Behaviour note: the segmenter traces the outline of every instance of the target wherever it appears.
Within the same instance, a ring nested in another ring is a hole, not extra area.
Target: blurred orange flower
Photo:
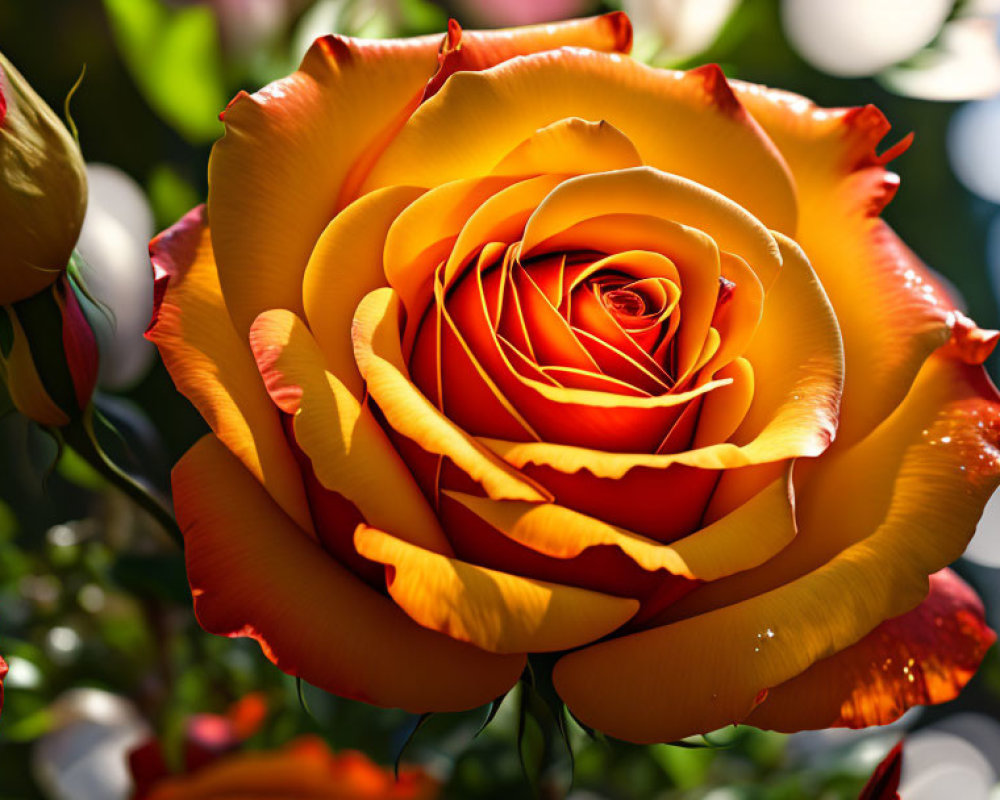
[[[444,38],[381,41],[322,37],[292,76],[231,102],[209,165],[209,200],[151,243],[158,297],[150,333],[178,387],[213,427],[178,463],[172,481],[198,619],[209,632],[254,638],[279,667],[340,695],[417,712],[474,708],[512,687],[531,653],[557,653],[554,686],[579,720],[617,737],[640,742],[671,740],[741,721],[782,729],[886,723],[914,703],[942,702],[959,691],[993,640],[975,596],[950,572],[928,579],[960,555],[1000,474],[1000,402],[981,365],[998,338],[965,318],[943,286],[878,217],[899,183],[884,167],[908,142],[876,152],[890,125],[876,108],[820,109],[802,97],[728,80],[716,65],[683,72],[651,69],[630,59],[631,29],[624,14],[487,34],[450,27]]]
[[[401,768],[398,780],[391,769],[379,766],[359,752],[345,751],[334,755],[320,738],[303,736],[281,749],[273,752],[244,752],[223,756],[190,773],[163,776],[138,796],[143,800],[213,800],[220,797],[288,798],[293,797],[305,800],[431,800],[439,794],[439,783],[419,770]]]

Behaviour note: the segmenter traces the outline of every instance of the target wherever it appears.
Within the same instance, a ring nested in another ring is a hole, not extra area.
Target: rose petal
[[[356,547],[363,556],[387,565],[386,582],[391,596],[408,615],[421,625],[495,653],[546,652],[564,650],[599,639],[624,624],[640,608],[637,600],[617,597],[575,587],[517,576],[429,552],[376,529],[360,526],[355,535]]]
[[[663,569],[673,574],[689,578],[710,581],[763,563],[788,543],[796,535],[789,476],[785,476],[754,497],[738,510],[697,532],[668,544],[663,544],[565,507],[550,503],[536,504],[508,501],[497,501],[457,492],[445,493],[516,542],[553,558],[572,559],[593,547],[615,546],[648,572]]]
[[[277,413],[268,396],[246,342],[236,332],[226,312],[224,299],[221,295],[204,206],[199,206],[149,244],[155,277],[155,301],[153,321],[146,335],[157,346],[165,365],[178,389],[192,402],[219,438],[263,485],[280,506],[304,529],[312,531],[312,523],[297,465],[285,439]]]
[[[745,112],[719,71],[671,72],[649,68],[631,59],[583,50],[563,50],[515,58],[490,70],[452,75],[440,92],[417,109],[376,164],[362,187],[363,191],[400,183],[430,187],[465,177],[488,173],[512,148],[538,130],[562,118],[577,117],[591,121],[605,120],[632,140],[646,165],[690,178],[735,200],[770,227],[791,233],[795,230],[796,204],[794,188],[782,158],[757,123]]]
[[[383,254],[388,230],[398,215],[422,194],[422,190],[401,186],[393,186],[364,196],[337,214],[321,235],[309,258],[303,281],[304,309],[310,328],[324,354],[327,367],[359,400],[363,394],[363,385],[355,363],[351,338],[351,325],[357,305],[367,293],[387,284],[383,268]]]
[[[505,692],[519,678],[524,657],[492,655],[416,625],[388,599],[369,588],[323,552],[277,507],[254,479],[214,436],[205,436],[179,461],[172,476],[179,524],[185,536],[185,554],[198,620],[208,631],[228,636],[249,636],[259,642],[265,654],[283,670],[336,694],[383,706],[397,706],[416,713],[474,708]]]
[[[984,655],[997,637],[986,625],[982,603],[971,588],[947,568],[930,576],[930,593],[918,607],[900,616],[886,621],[854,645],[815,664],[795,678],[769,690],[767,700],[746,719],[746,723],[762,728],[787,731],[844,726],[854,728],[891,723],[914,705],[933,705],[954,699],[976,671]]]
[[[840,431],[841,447],[862,438],[899,405],[928,354],[948,340],[956,320],[949,292],[877,216],[898,188],[898,178],[883,167],[902,148],[894,147],[878,156],[874,148],[889,131],[889,122],[875,107],[823,109],[795,94],[734,82],[738,95],[782,150],[793,172],[800,200],[800,220],[796,239],[805,250],[830,298],[844,333],[845,359],[849,373],[866,377],[846,387]]]
[[[386,288],[368,294],[359,306],[354,319],[354,339],[356,359],[369,391],[391,427],[416,443],[428,452],[448,457],[461,469],[484,487],[490,496],[498,499],[543,500],[547,496],[531,482],[509,467],[468,436],[437,410],[409,379],[399,344],[399,321],[402,310],[399,298],[393,290]]]
[[[641,166],[642,160],[633,143],[619,130],[605,121],[592,122],[575,117],[558,120],[538,130],[506,154],[489,172],[496,175],[581,174],[602,172]]]
[[[250,343],[271,399],[283,412],[293,416],[295,440],[309,458],[318,479],[325,488],[337,493],[353,504],[367,521],[408,541],[437,553],[450,554],[451,550],[432,511],[409,473],[369,410],[333,375],[324,368],[323,355],[305,324],[289,310],[275,309],[258,315],[250,331]],[[353,529],[342,534],[350,536]]]
[[[632,45],[632,28],[628,17],[623,12],[613,12],[595,17],[565,21],[553,24],[535,25],[496,31],[464,31],[453,19],[449,23],[448,33],[442,46],[439,69],[426,88],[425,99],[434,95],[451,75],[459,71],[476,71],[486,69],[515,57],[569,46],[605,52],[629,53]]]
[[[237,331],[244,335],[258,312],[282,306],[302,315],[302,276],[317,240],[334,213],[354,199],[348,185],[351,171],[370,151],[379,152],[418,104],[425,84],[434,72],[440,38],[432,36],[406,40],[362,40],[329,35],[315,41],[295,73],[271,84],[252,96],[241,92],[225,111],[226,134],[214,147],[209,164],[209,213],[222,288]]]

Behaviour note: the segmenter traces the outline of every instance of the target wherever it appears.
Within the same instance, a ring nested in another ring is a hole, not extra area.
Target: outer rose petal
[[[204,206],[198,206],[149,244],[155,277],[153,321],[145,336],[156,345],[177,388],[192,402],[218,437],[265,487],[284,511],[306,530],[312,530],[310,514],[296,464],[281,427],[279,417],[268,396],[246,342],[237,333],[227,315],[218,280]]]
[[[427,86],[425,99],[436,93],[448,78],[457,71],[480,71],[504,62],[514,57],[569,46],[604,52],[630,53],[632,43],[632,28],[630,20],[623,12],[613,12],[599,16],[550,24],[542,24],[497,31],[463,31],[455,21],[451,19],[441,50],[439,70]]]
[[[778,151],[733,95],[720,71],[677,73],[646,67],[631,59],[584,50],[567,49],[514,59],[487,71],[452,75],[440,92],[417,109],[375,165],[362,187],[363,192],[395,183],[429,187],[489,172],[517,144],[555,121],[571,117],[608,122],[629,138],[647,165],[697,181],[733,199],[772,228],[791,233],[796,229],[796,200],[791,178]]]
[[[333,215],[357,197],[360,181],[424,96],[426,85],[435,75],[442,39],[434,36],[405,40],[371,41],[328,36],[316,41],[296,72],[253,95],[239,94],[224,114],[227,135],[214,147],[210,164],[210,210],[223,287],[234,322],[242,334],[261,310],[282,306],[302,315],[302,276],[317,238]],[[493,32],[464,32],[457,55],[446,56],[447,69],[487,69],[512,57],[569,45],[627,52],[632,36],[625,15],[612,14],[563,24]]]
[[[615,736],[641,742],[672,740],[744,720],[770,689],[798,675],[814,663],[849,647],[885,620],[908,611],[919,603],[928,589],[926,576],[958,557],[973,532],[980,510],[1000,479],[1000,401],[981,369],[937,358],[896,413],[902,421],[896,434],[881,440],[888,453],[871,453],[875,470],[901,450],[901,459],[885,519],[869,536],[839,552],[819,568],[780,587],[735,604],[637,634],[598,644],[566,656],[555,666],[556,689],[581,721]],[[841,496],[838,510],[849,511]]]
[[[3,701],[3,681],[8,671],[8,666],[2,657],[0,657],[0,711],[2,711]]]
[[[434,72],[440,38],[430,37],[406,40],[369,41],[330,36],[316,40],[297,71],[252,95],[239,94],[223,114],[227,133],[214,147],[209,165],[209,211],[212,222],[212,238],[227,306],[239,333],[243,335],[259,312],[281,306],[302,315],[302,276],[318,237],[334,214],[352,198],[340,198],[351,170],[370,148],[380,150],[418,104],[425,84]]]
[[[214,436],[205,436],[187,453],[173,470],[173,485],[178,521],[185,537],[185,556],[198,620],[207,631],[228,636],[250,636],[259,642],[265,654],[283,670],[339,695],[383,706],[397,706],[416,713],[468,709],[484,703],[505,692],[517,679],[524,664],[524,656],[497,656],[416,625],[389,599],[375,592],[325,554],[273,502],[253,478]]]
[[[913,705],[928,705],[946,702],[955,698],[974,673],[997,635],[986,626],[982,604],[971,588],[949,569],[930,575],[930,591],[926,599],[912,611],[885,622],[851,647],[819,662],[795,678],[770,690],[767,699],[744,721],[757,727],[785,731],[843,726],[854,728],[891,723]]]
[[[838,446],[853,442],[871,430],[899,404],[928,354],[948,340],[955,321],[951,300],[924,265],[877,216],[898,187],[898,178],[883,168],[899,147],[877,156],[874,148],[889,130],[889,124],[877,108],[820,109],[803,97],[758,86],[733,82],[738,95],[772,138],[790,165],[798,189],[800,216],[796,239],[805,250],[830,297],[844,334],[845,356],[848,374],[865,376],[864,380],[850,382],[846,389]]]

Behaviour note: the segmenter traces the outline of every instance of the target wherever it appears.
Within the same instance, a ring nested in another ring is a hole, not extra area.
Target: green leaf
[[[211,6],[194,5],[175,10],[168,9],[161,0],[103,0],[115,38],[133,78],[154,110],[186,138],[194,143],[210,141],[223,133],[217,114],[225,108],[227,100],[216,21]]]

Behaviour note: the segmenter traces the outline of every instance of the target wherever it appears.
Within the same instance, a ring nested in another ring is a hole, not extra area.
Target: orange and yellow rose
[[[960,555],[1000,474],[1000,402],[981,365],[997,339],[960,314],[948,292],[878,217],[898,185],[884,165],[901,147],[875,152],[889,125],[876,108],[820,109],[801,97],[727,80],[715,65],[683,73],[652,69],[629,59],[631,28],[622,14],[556,25],[481,34],[452,25],[443,40],[366,41],[330,36],[317,40],[294,75],[231,102],[209,165],[209,201],[152,242],[158,306],[149,332],[177,384],[213,428],[174,469],[174,493],[198,619],[212,633],[254,637],[278,667],[337,694],[417,712],[471,708],[508,691],[533,653],[555,653],[554,686],[578,719],[617,737],[642,742],[669,740],[739,722],[781,729],[886,723],[914,703],[942,702],[958,693],[993,640],[974,593],[944,567]]]

